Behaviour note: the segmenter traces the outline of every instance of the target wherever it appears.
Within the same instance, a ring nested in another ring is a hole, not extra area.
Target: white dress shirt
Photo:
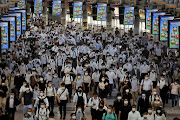
[[[106,73],[109,79],[109,84],[113,84],[115,82],[113,80],[117,78],[115,73],[112,71],[107,71]]]
[[[139,120],[141,117],[139,111],[135,111],[135,112],[130,111],[128,114],[128,120]]]
[[[58,89],[58,91],[57,91],[57,95],[60,95],[59,97],[60,97],[60,100],[67,100],[67,96],[69,95],[68,89],[66,87],[65,90],[61,88]],[[64,91],[64,92],[63,91]],[[63,92],[63,93],[62,92]]]

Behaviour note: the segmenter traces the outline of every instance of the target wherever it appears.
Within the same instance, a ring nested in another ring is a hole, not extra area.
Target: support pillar
[[[110,3],[112,2],[108,1],[109,6],[107,6],[107,17],[106,26],[108,31],[111,31],[112,23],[112,14],[110,8]]]
[[[140,17],[138,13],[139,11],[139,9],[135,9],[135,14],[134,27],[134,34],[139,34],[140,32],[139,33],[140,29],[139,31],[140,27],[139,29],[140,24],[139,26],[140,22]]]
[[[61,17],[60,21],[61,19],[61,24],[66,27],[67,25],[66,17],[68,5],[67,2],[63,1],[65,2],[61,4],[62,6],[62,10]]]
[[[82,17],[83,15],[82,20],[82,24],[83,30],[87,29],[88,27],[88,15],[87,4],[88,3],[84,2],[83,7],[83,13]]]

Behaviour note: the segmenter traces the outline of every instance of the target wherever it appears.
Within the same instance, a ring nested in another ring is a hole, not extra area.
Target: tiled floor
[[[168,101],[170,102],[166,105],[165,110],[167,114],[167,120],[174,120],[172,119],[176,117],[180,118],[180,107],[178,106],[179,107],[175,110],[172,110],[171,105],[171,100]],[[24,106],[20,105],[15,115],[15,120],[22,120],[23,116],[23,107]],[[70,110],[72,109],[71,106],[72,108],[72,103],[68,103],[67,106],[67,115],[66,120],[70,120],[70,114],[74,111]],[[59,116],[60,117],[58,113],[58,106],[55,106],[54,110],[55,116],[55,120],[59,120]],[[85,111],[85,112],[87,119],[88,120],[90,120],[90,109],[88,106]],[[115,98],[115,97],[110,98],[112,99],[108,98],[107,103],[108,105],[113,104],[113,102]],[[117,92],[115,90],[113,93],[113,96],[115,96]]]

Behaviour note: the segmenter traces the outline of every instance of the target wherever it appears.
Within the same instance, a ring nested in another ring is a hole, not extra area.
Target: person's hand
[[[54,103],[57,104],[57,100],[55,99]]]
[[[72,111],[74,111],[74,105],[72,108]]]
[[[86,105],[84,105],[84,111],[86,109]]]
[[[60,103],[61,102],[58,98],[58,103]]]

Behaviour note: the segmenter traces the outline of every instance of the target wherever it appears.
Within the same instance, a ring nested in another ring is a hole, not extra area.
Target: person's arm
[[[90,76],[89,81],[88,87],[90,87],[91,82],[91,78]]]
[[[119,111],[118,120],[122,119],[121,118],[121,111]]]
[[[86,95],[87,94],[83,93],[84,105],[84,109],[86,109],[87,101]]]
[[[22,105],[24,105],[24,97],[22,97]]]
[[[102,119],[103,120],[105,120],[105,114],[104,112]]]
[[[85,86],[83,81],[82,86],[84,91],[85,90]]]

